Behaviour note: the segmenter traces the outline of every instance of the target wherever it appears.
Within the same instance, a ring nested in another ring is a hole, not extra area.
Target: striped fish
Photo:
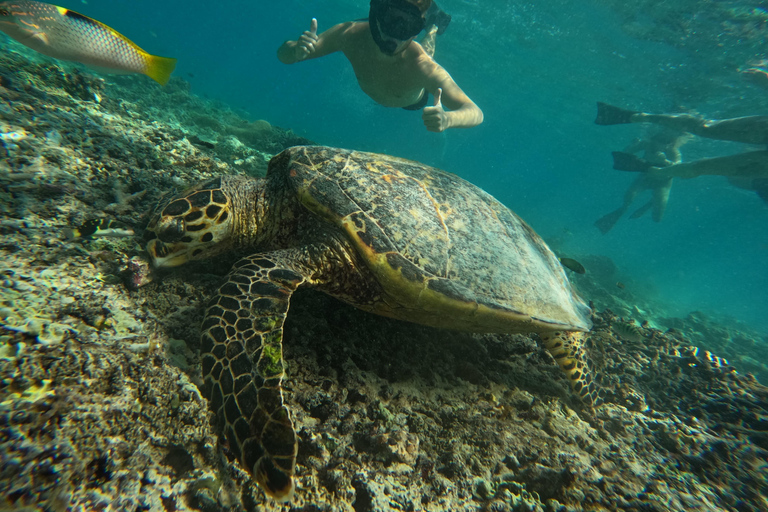
[[[103,218],[101,219],[92,219],[85,222],[82,226],[75,228],[65,228],[63,231],[65,238],[69,240],[80,239],[95,237],[126,237],[134,235],[134,231],[129,227],[124,224],[112,219]]]
[[[167,83],[176,64],[176,59],[151,55],[123,35],[100,22],[71,10],[46,3],[28,0],[0,1],[0,29],[15,40],[45,55],[63,60],[79,62],[104,71],[123,74],[134,73],[145,74],[162,85]]]
[[[642,342],[646,339],[642,329],[635,324],[633,320],[627,322],[622,320],[612,323],[611,327],[614,333],[615,333],[625,340],[638,343]]]
[[[737,373],[731,366],[728,360],[713,354],[707,350],[701,349],[695,346],[688,346],[681,349],[675,348],[671,349],[671,354],[676,357],[685,358],[691,358],[702,361],[707,361],[713,368],[728,370]]]

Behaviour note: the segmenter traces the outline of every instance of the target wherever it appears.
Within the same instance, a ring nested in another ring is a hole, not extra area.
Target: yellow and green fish
[[[134,73],[145,74],[162,85],[167,83],[176,64],[176,59],[151,55],[127,38],[103,23],[68,9],[45,3],[29,0],[0,1],[0,29],[15,40],[45,55],[63,60],[74,61],[113,73]]]

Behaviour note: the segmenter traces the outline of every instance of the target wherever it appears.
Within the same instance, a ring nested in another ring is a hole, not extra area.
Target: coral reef
[[[654,293],[644,288],[642,283],[622,273],[613,261],[602,255],[581,255],[577,258],[587,269],[586,275],[570,273],[570,277],[583,296],[589,297],[597,310],[607,309],[625,320],[617,324],[620,337],[627,338],[626,325],[641,324],[659,329],[671,329],[683,336],[688,344],[698,346],[730,361],[743,372],[751,372],[763,383],[768,383],[768,335],[732,318],[716,317],[697,311],[691,312],[683,318],[672,316],[667,312],[667,307],[661,300],[653,300]]]
[[[697,510],[767,510],[768,391],[749,374],[747,361],[720,352],[751,343],[711,320],[695,314],[663,330],[660,321],[648,322],[633,308],[631,291],[616,288],[616,270],[603,260],[600,272],[578,277],[578,286],[599,305],[589,343],[608,401],[594,412],[581,408],[560,369],[532,335],[479,335],[442,331],[372,316],[312,291],[297,292],[286,327],[287,399],[300,437],[296,496],[290,505],[269,501],[237,463],[211,426],[207,405],[200,396],[199,325],[204,306],[232,261],[199,264],[149,280],[139,237],[67,239],[63,230],[93,218],[114,217],[141,233],[149,212],[163,193],[221,173],[262,172],[267,158],[287,145],[308,142],[264,122],[240,120],[234,113],[192,95],[178,78],[163,90],[141,77],[99,78],[45,61],[37,65],[13,50],[0,54],[0,122],[4,157],[0,163],[0,257],[3,263],[0,305],[0,509],[201,511],[232,510],[383,511],[387,510],[462,511]],[[722,366],[689,345],[706,343],[733,366]]]

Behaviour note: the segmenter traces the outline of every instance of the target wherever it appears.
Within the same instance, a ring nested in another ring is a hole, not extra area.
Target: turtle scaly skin
[[[294,261],[290,254],[280,255],[272,253],[268,255],[255,255],[238,262],[208,308],[203,326],[201,351],[203,355],[204,395],[208,398],[233,452],[252,473],[259,484],[278,498],[290,495],[297,450],[297,440],[288,411],[283,402],[282,383],[285,374],[282,353],[283,326],[291,294],[305,279],[300,273],[289,270],[288,263]]]
[[[579,332],[572,332],[556,331],[540,333],[539,335],[545,347],[555,359],[561,369],[566,375],[572,388],[584,403],[594,406],[600,405],[603,401],[601,391],[594,380],[588,365],[588,358],[583,344],[584,334]]]
[[[599,404],[600,392],[590,371],[582,334],[591,327],[589,307],[575,294],[556,256],[526,223],[488,194],[456,176],[415,162],[387,156],[323,147],[293,147],[272,159],[266,179],[226,176],[195,186],[158,208],[146,231],[147,249],[156,266],[177,266],[191,260],[205,260],[227,251],[247,251],[251,254],[237,263],[209,305],[204,319],[201,349],[205,395],[234,454],[268,494],[279,500],[291,499],[298,441],[282,393],[284,366],[282,351],[283,327],[292,293],[300,286],[311,286],[367,312],[441,328],[498,333],[537,332],[583,402]]]

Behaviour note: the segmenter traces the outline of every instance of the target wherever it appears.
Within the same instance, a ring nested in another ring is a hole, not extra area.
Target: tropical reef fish
[[[162,85],[167,83],[176,64],[176,59],[151,55],[123,35],[100,22],[71,10],[46,3],[28,0],[0,1],[0,29],[12,38],[42,54],[62,60],[75,61],[108,72],[125,74],[132,73],[145,74]]]
[[[559,258],[562,265],[570,270],[579,274],[585,274],[586,270],[584,266],[576,260],[569,258]]]
[[[126,237],[134,235],[134,231],[130,228],[119,222],[112,219],[94,219],[87,221],[77,228],[64,228],[64,234],[68,240],[95,237]]]
[[[726,359],[715,355],[708,351],[695,346],[684,347],[682,351],[676,348],[672,349],[672,355],[678,357],[684,358],[687,357],[706,360],[712,367],[723,369],[729,369],[731,363]]]
[[[626,340],[633,342],[641,342],[645,340],[645,336],[642,330],[632,322],[619,321],[611,325],[613,331]]]

